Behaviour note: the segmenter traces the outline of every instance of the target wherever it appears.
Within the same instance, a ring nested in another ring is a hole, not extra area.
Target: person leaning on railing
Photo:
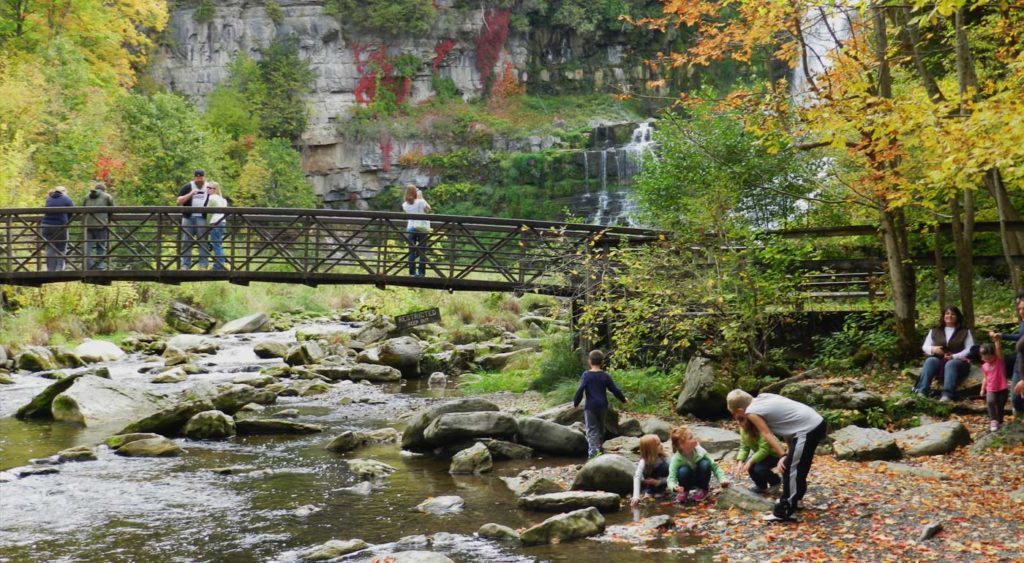
[[[181,251],[180,260],[181,268],[187,270],[192,267],[192,249],[198,242],[199,248],[199,269],[206,269],[208,265],[209,250],[206,229],[206,213],[182,213]],[[205,172],[197,168],[194,172],[194,180],[186,184],[182,187],[176,200],[177,205],[188,207],[206,207],[208,203],[208,192],[205,185]]]
[[[90,270],[105,270],[110,230],[110,214],[106,212],[94,212],[84,214],[83,223],[85,230],[85,269]],[[107,207],[115,205],[113,198],[106,190],[106,185],[102,182],[96,182],[94,186],[83,200],[82,207]]]
[[[54,272],[63,271],[65,267],[67,252],[69,214],[46,211],[41,222],[42,236],[45,242],[46,271]],[[73,207],[74,203],[67,194],[67,188],[63,186],[58,186],[49,193],[45,203],[45,208],[62,207]]]
[[[226,270],[225,254],[223,248],[224,231],[226,224],[226,214],[222,213],[212,213],[209,217],[209,223],[210,227],[209,238],[212,249],[214,260],[213,270],[222,271]],[[228,200],[223,196],[219,182],[211,181],[206,185],[209,192],[207,206],[211,208],[223,208],[228,207]]]
[[[406,235],[408,244],[408,260],[409,276],[424,278],[426,269],[426,243],[431,230],[430,220],[416,220],[410,219],[407,223]],[[431,212],[431,207],[423,197],[421,192],[414,185],[410,184],[406,186],[404,201],[401,208],[408,214],[422,214]],[[419,261],[418,271],[416,267],[416,259],[418,255]]]

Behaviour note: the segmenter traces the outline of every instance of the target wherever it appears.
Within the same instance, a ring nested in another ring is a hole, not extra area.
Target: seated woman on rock
[[[923,352],[928,356],[921,371],[919,380],[914,389],[915,393],[923,395],[927,394],[933,380],[940,371],[943,375],[943,388],[941,400],[945,402],[952,401],[955,395],[957,383],[967,375],[970,369],[968,355],[974,343],[970,330],[963,326],[963,315],[957,307],[951,306],[945,309],[938,324],[929,331],[922,347]]]

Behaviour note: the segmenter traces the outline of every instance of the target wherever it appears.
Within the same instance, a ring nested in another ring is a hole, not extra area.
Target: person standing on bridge
[[[64,270],[67,256],[68,229],[67,225],[70,221],[69,213],[57,213],[48,211],[44,214],[41,222],[42,230],[42,236],[45,242],[44,252],[46,259],[46,267],[48,272],[58,272]],[[67,194],[67,188],[63,186],[58,186],[49,193],[45,203],[45,208],[58,207],[73,207],[74,203]]]
[[[410,219],[407,224],[406,235],[408,246],[408,258],[409,276],[424,278],[426,269],[426,244],[431,228],[429,220],[418,220]],[[410,184],[406,186],[404,200],[401,208],[408,214],[422,214],[431,212],[431,208],[415,185]],[[418,271],[416,267],[416,256],[420,257]]]
[[[213,270],[220,271],[226,270],[225,255],[223,248],[223,240],[224,230],[226,223],[226,214],[222,213],[213,213],[210,217],[209,226],[210,224],[209,238],[212,249],[214,260]],[[222,195],[219,183],[210,180],[207,188],[209,192],[208,207],[215,208],[223,208],[229,205],[227,199]]]
[[[106,270],[105,261],[108,249],[110,214],[105,212],[92,212],[84,215],[83,220],[85,235],[85,269],[90,270]],[[106,207],[114,205],[113,197],[106,192],[106,185],[102,182],[96,182],[93,188],[83,200],[82,207]]]
[[[191,268],[192,262],[192,249],[198,242],[199,248],[199,269],[206,269],[208,265],[209,250],[206,229],[206,213],[187,212],[182,214],[182,225],[180,260],[181,268],[187,270]],[[176,201],[178,206],[206,208],[209,202],[209,194],[205,185],[205,174],[203,170],[197,168],[194,172],[194,180],[184,185],[181,189]]]

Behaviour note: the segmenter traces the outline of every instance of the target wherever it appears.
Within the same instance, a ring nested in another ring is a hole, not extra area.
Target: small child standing
[[[644,496],[653,496],[663,493],[667,487],[667,478],[669,474],[668,456],[664,452],[660,439],[656,435],[648,434],[640,438],[640,458],[634,475],[633,486],[633,494],[630,504],[634,506],[641,500],[641,490]]]
[[[740,444],[734,476],[738,476],[743,473],[747,473],[755,485],[757,492],[762,494],[781,484],[781,477],[772,471],[778,463],[779,458],[774,455],[769,444],[749,419],[745,418],[739,424]]]
[[[676,501],[680,503],[686,502],[688,498],[699,503],[707,497],[712,473],[715,475],[722,487],[729,487],[729,481],[722,470],[718,465],[698,443],[690,430],[685,427],[677,427],[671,433],[671,441],[674,451],[669,468],[668,483],[669,489],[677,494]]]
[[[1009,395],[1009,391],[1005,371],[1005,364],[1002,359],[1001,338],[999,334],[992,335],[993,343],[985,343],[980,348],[984,378],[981,389],[980,394],[986,401],[990,421],[989,430],[995,431],[1001,428],[1004,415],[1005,404]]]
[[[582,374],[578,388],[574,396],[573,405],[577,408],[585,395],[586,403],[584,409],[584,420],[588,445],[588,458],[592,458],[603,453],[604,431],[605,417],[608,407],[607,391],[611,391],[623,404],[627,400],[615,384],[610,375],[603,370],[605,356],[601,351],[595,349],[590,352],[588,356],[589,369]]]

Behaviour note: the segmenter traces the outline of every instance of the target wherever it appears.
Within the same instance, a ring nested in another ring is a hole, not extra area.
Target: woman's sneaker
[[[690,498],[695,502],[700,502],[704,500],[707,496],[707,491],[703,489],[697,489],[691,494]]]

